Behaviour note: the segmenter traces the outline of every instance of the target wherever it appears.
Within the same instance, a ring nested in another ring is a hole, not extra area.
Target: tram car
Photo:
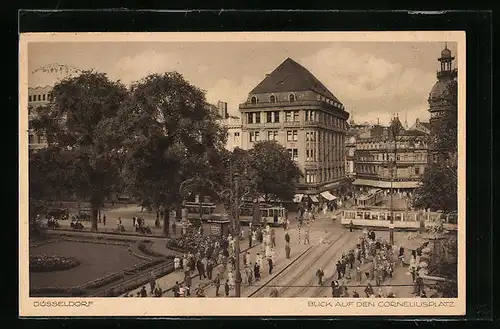
[[[393,213],[390,209],[384,208],[374,208],[356,208],[342,211],[340,215],[342,225],[348,227],[352,224],[355,227],[363,227],[377,229],[386,229],[391,227],[391,215],[394,214],[394,218],[393,225],[394,229],[405,230],[418,230],[421,225],[421,218],[426,228],[438,226],[442,223],[444,228],[450,230],[456,230],[457,226],[456,221],[440,212],[428,212],[420,213],[415,211],[401,210],[394,210]]]
[[[203,222],[207,222],[211,220],[214,220],[219,218],[215,212],[216,208],[216,203],[208,203],[190,202],[186,202],[185,207],[187,210],[187,216],[188,220],[193,221],[199,221],[201,217],[202,219]],[[201,212],[201,216],[200,215]]]
[[[383,201],[384,197],[383,191],[380,189],[371,189],[366,193],[361,195],[357,200],[357,205],[361,207],[377,206],[378,205]]]
[[[275,227],[282,226],[285,220],[286,220],[287,212],[285,208],[281,206],[276,206],[264,204],[261,204],[259,208],[260,212],[260,223],[257,223],[257,225],[269,225]],[[249,225],[250,223],[254,223],[254,211],[255,207],[251,205],[241,207],[239,217],[241,225]]]

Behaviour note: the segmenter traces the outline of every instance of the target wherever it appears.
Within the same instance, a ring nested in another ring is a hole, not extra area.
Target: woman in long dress
[[[175,257],[174,262],[174,267],[175,271],[178,271],[180,268],[180,261],[179,257]]]

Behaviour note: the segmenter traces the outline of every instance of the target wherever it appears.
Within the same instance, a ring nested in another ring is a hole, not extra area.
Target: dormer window
[[[295,100],[295,95],[294,94],[290,94],[289,96],[289,100],[290,102],[294,102]]]
[[[275,103],[276,101],[276,99],[274,95],[271,95],[270,97],[270,101],[271,103]]]
[[[254,104],[256,104],[257,100],[257,99],[254,95],[251,99],[251,103]]]

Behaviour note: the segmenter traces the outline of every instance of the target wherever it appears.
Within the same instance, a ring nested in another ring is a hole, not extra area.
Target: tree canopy
[[[122,84],[109,80],[105,74],[91,71],[84,71],[78,76],[65,79],[56,84],[52,91],[50,104],[37,109],[37,115],[32,121],[32,126],[35,132],[47,136],[49,147],[31,156],[30,163],[30,195],[40,198],[62,193],[73,194],[90,201],[93,210],[92,223],[92,229],[97,231],[97,213],[107,195],[116,188],[119,182],[120,153],[118,148],[108,141],[121,139],[114,130],[109,130],[109,123],[117,114],[121,104],[127,95],[127,90]]]
[[[182,182],[193,177],[195,173],[205,173],[210,176],[213,166],[221,159],[219,154],[224,148],[227,133],[218,122],[218,114],[209,107],[205,98],[205,93],[185,80],[182,75],[176,72],[170,72],[161,75],[157,74],[150,75],[132,85],[129,98],[125,101],[114,124],[117,129],[127,136],[125,144],[125,161],[124,176],[128,190],[143,201],[147,201],[157,207],[164,207],[164,232],[168,237],[169,229],[169,213],[168,208],[182,200],[179,189]]]
[[[292,200],[299,180],[302,174],[296,162],[292,160],[290,155],[286,149],[276,141],[260,141],[255,144],[253,148],[249,150],[249,162],[253,172],[253,179],[258,193],[262,195],[266,202],[274,202],[279,200],[286,201]]]

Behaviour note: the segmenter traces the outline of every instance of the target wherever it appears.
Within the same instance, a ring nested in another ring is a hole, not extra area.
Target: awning
[[[304,194],[295,194],[294,197],[293,201],[296,203],[300,203],[302,201]]]
[[[316,195],[310,195],[310,198],[313,202],[318,203],[319,203],[319,201]]]
[[[326,199],[330,201],[335,200],[336,198],[336,197],[332,195],[329,191],[325,191],[320,193],[322,197],[323,196]]]
[[[391,182],[389,181],[380,181],[374,180],[360,179],[356,179],[353,184],[355,185],[368,186],[376,187],[381,188],[385,188],[387,189],[391,188]],[[395,181],[397,182],[393,182],[392,187],[398,189],[412,188],[416,188],[419,186],[420,182],[416,181]]]

